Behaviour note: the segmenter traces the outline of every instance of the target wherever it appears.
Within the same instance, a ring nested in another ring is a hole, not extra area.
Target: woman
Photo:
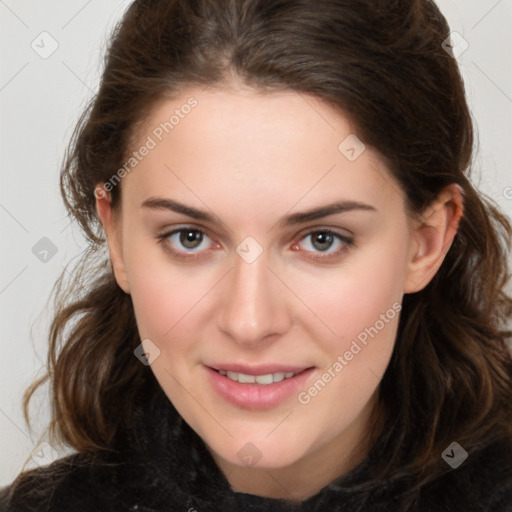
[[[512,358],[507,345],[512,302],[503,289],[509,276],[506,260],[512,229],[505,217],[468,182],[473,129],[456,60],[445,50],[450,28],[434,3],[428,0],[337,1],[263,0],[147,0],[134,2],[113,34],[99,91],[77,126],[60,179],[65,203],[91,241],[91,248],[71,283],[60,282],[60,302],[51,329],[48,378],[53,394],[52,436],[77,452],[42,469],[22,474],[1,496],[5,510],[142,511],[192,510],[512,511]]]

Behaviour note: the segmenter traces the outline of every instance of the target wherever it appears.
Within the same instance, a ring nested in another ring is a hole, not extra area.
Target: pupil
[[[195,231],[189,230],[191,231],[185,231],[181,232],[180,237],[180,241],[184,247],[191,249],[199,246],[202,240],[202,235],[199,231]]]
[[[319,232],[314,236],[313,240],[313,244],[316,248],[320,250],[324,250],[329,249],[333,242],[333,237],[330,233]]]

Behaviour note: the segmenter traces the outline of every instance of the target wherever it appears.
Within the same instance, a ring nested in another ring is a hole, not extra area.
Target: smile
[[[230,371],[220,370],[219,371],[220,374],[226,376],[233,381],[242,383],[247,384],[255,383],[263,385],[267,385],[282,381],[282,380],[287,379],[294,377],[298,373],[292,372],[285,372],[270,373],[262,375],[252,375]]]
[[[294,397],[299,390],[304,388],[306,382],[314,371],[316,367],[289,367],[278,368],[282,371],[271,371],[277,368],[264,368],[253,369],[243,368],[246,372],[240,371],[242,367],[231,366],[229,368],[202,366],[206,370],[209,383],[218,396],[230,404],[240,408],[255,410],[269,409],[277,406]]]

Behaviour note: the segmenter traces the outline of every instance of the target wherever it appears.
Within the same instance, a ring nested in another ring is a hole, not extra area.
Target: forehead
[[[243,205],[263,207],[281,205],[281,209],[288,210],[300,201],[302,207],[316,206],[319,202],[339,199],[372,201],[377,204],[392,201],[402,204],[400,188],[388,171],[378,153],[360,141],[350,120],[340,112],[316,97],[293,91],[262,93],[250,89],[230,90],[206,90],[191,88],[174,98],[162,100],[156,104],[138,133],[134,146],[135,152],[147,145],[144,157],[139,159],[123,185],[124,194],[141,199],[147,196],[184,194],[196,203],[199,197],[206,201],[221,202],[243,209]]]

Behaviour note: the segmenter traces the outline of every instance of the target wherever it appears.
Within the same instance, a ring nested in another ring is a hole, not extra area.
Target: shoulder
[[[100,461],[85,457],[81,454],[75,454],[59,460],[48,466],[23,473],[9,486],[0,491],[0,512],[62,512],[66,511],[83,512],[123,510],[123,506],[118,508],[122,503],[128,505],[129,497],[123,490],[132,471],[127,465],[113,461]],[[131,507],[127,506],[126,511]]]
[[[424,506],[419,509],[431,510],[434,505],[440,510],[462,510],[470,512],[512,512],[512,442],[499,441],[479,450],[467,452],[467,458],[457,467],[448,469],[444,475],[429,484],[423,489],[420,501]]]
[[[355,492],[351,482],[347,485],[337,486],[329,493],[322,509],[335,511],[352,510],[381,512],[512,512],[512,442],[500,441],[478,448],[467,449],[467,458],[460,457],[461,452],[453,454],[459,459],[454,462],[447,456],[443,461],[439,453],[439,475],[433,479],[429,478],[425,471],[423,475],[408,473],[405,464],[400,471],[382,479],[372,479],[371,469],[378,459],[369,459],[369,473],[365,467],[355,482],[362,492]],[[353,507],[347,506],[348,500],[353,500]]]
[[[22,510],[28,512],[38,510],[50,510],[51,504],[56,492],[69,481],[76,477],[77,473],[81,472],[81,461],[80,457],[74,456],[70,456],[55,462],[49,466],[28,471],[20,474],[10,486],[0,491],[0,510],[8,512]]]

